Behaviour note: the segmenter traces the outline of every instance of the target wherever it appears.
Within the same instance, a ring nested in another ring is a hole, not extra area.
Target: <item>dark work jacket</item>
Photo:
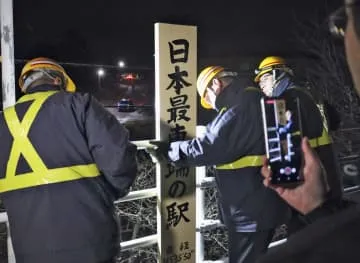
[[[184,141],[172,142],[169,154],[170,159],[177,165],[203,166],[227,164],[246,156],[253,155],[265,155],[265,148],[260,101],[262,95],[260,90],[254,89],[245,92],[245,86],[238,79],[223,90],[216,100],[216,106],[219,110],[218,114],[212,122],[207,125],[205,137]],[[288,207],[273,190],[264,187],[262,176],[260,172],[261,166],[227,170],[216,169],[216,181],[219,194],[220,206],[225,224],[238,232],[250,232],[271,229],[284,222],[288,215]]]
[[[132,183],[136,176],[137,168],[135,156],[136,152],[136,147],[130,143],[127,130],[120,125],[117,120],[92,97],[88,94],[70,93],[59,91],[47,99],[40,109],[31,127],[28,137],[48,169],[95,163],[100,171],[100,175],[92,178],[85,178],[59,183],[54,183],[5,192],[1,194],[9,219],[12,240],[17,263],[96,263],[105,261],[115,256],[119,247],[119,231],[113,205],[114,200],[127,194]],[[0,117],[0,139],[1,143],[0,160],[0,176],[4,178],[13,139],[5,122],[3,113]],[[16,104],[15,109],[20,121],[33,101]],[[17,168],[18,174],[31,172],[25,160],[20,159]],[[56,86],[42,85],[31,89],[32,92],[44,91],[56,89]]]
[[[359,262],[360,254],[359,245],[360,247],[360,205],[356,204],[348,207],[331,215],[319,219],[300,231],[288,238],[287,242],[277,247],[272,248],[262,257],[256,263],[317,263],[340,262],[352,263],[353,262]]]
[[[283,97],[288,101],[294,100],[295,98],[299,98],[300,106],[300,111],[303,134],[303,136],[307,136],[310,140],[321,136],[324,129],[328,133],[327,121],[325,115],[322,117],[321,113],[313,98],[305,89],[298,86],[294,83],[290,77],[286,77],[282,79],[274,90],[274,97]],[[336,158],[333,143],[316,147],[315,149],[321,160],[327,173],[327,179],[330,189],[329,197],[333,199],[340,200],[342,197],[343,188],[341,176]]]

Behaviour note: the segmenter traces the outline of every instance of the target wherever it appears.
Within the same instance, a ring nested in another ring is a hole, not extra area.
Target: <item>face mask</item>
[[[261,89],[266,96],[272,96],[272,94],[274,83],[274,79],[273,75],[269,74],[265,74],[260,80],[260,81],[259,85]]]
[[[217,97],[215,92],[210,88],[206,89],[208,90],[207,93],[207,99],[209,100],[209,104],[214,108],[215,108],[215,104],[216,98]]]

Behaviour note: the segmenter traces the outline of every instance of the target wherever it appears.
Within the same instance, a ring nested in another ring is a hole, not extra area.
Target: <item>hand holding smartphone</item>
[[[272,172],[271,181],[272,185],[280,185],[286,187],[293,187],[303,182],[303,178],[300,172],[303,162],[301,147],[302,133],[299,99],[297,99],[290,101],[280,98],[262,98],[261,101],[262,115],[264,130],[266,153],[269,165]]]

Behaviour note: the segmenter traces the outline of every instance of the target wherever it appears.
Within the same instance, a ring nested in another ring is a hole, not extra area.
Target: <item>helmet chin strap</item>
[[[276,80],[276,70],[272,70],[272,78],[273,76],[272,81],[273,82],[272,85],[273,90],[275,88]]]

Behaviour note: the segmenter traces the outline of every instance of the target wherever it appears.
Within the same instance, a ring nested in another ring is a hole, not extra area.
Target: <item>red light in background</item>
[[[136,73],[125,73],[121,74],[121,79],[126,80],[138,80],[140,79],[140,75]]]
[[[136,77],[132,74],[127,74],[124,78],[124,79],[129,80],[134,80],[135,78]]]

